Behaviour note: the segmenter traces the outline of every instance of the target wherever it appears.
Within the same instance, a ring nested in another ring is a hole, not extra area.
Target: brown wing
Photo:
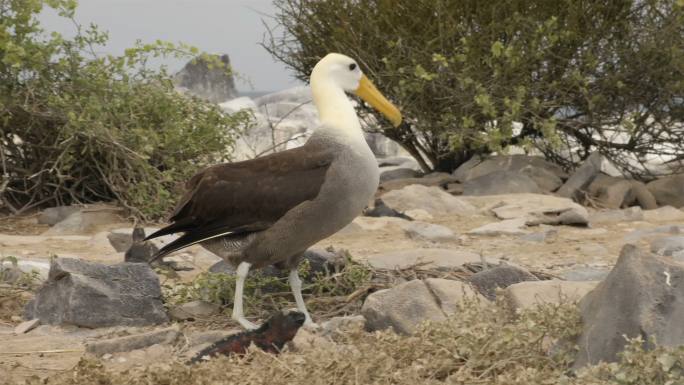
[[[248,232],[266,229],[292,208],[305,201],[316,197],[324,180],[325,174],[334,157],[331,149],[318,145],[308,143],[301,147],[242,162],[222,164],[209,167],[192,177],[186,185],[187,191],[171,217],[172,224],[154,233],[149,238],[177,232],[185,232],[183,236],[162,249],[158,257],[187,246],[218,235],[230,232]]]

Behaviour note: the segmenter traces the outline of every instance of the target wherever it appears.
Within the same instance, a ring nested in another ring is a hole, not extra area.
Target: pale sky
[[[276,91],[299,84],[283,64],[275,61],[259,44],[266,30],[262,20],[272,25],[273,21],[267,17],[275,12],[271,0],[79,0],[76,16],[77,21],[84,26],[94,23],[109,33],[110,41],[103,51],[107,53],[121,54],[125,48],[131,47],[137,39],[150,42],[158,39],[176,42],[180,41],[196,46],[202,50],[214,53],[228,53],[235,70],[250,80],[251,85],[238,80],[237,88],[242,91]],[[54,14],[44,13],[40,19],[47,31],[57,31],[66,35],[73,34],[74,28],[70,21],[64,21]],[[173,72],[181,68],[183,63],[170,60],[165,62]]]

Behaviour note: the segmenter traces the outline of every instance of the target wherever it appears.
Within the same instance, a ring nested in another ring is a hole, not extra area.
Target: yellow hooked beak
[[[394,127],[398,127],[402,121],[402,116],[398,108],[385,98],[365,75],[362,75],[358,88],[355,91],[356,95],[358,96],[390,120]]]

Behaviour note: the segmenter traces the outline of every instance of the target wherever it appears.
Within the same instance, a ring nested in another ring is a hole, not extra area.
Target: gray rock
[[[649,222],[670,221],[684,221],[684,211],[678,209],[671,206],[664,206],[659,208],[651,210],[646,210],[643,212],[644,220]]]
[[[152,259],[157,254],[159,250],[157,246],[153,242],[144,240],[146,236],[144,228],[140,227],[135,227],[131,237],[132,245],[125,251],[124,258],[124,262],[139,263],[146,263]]]
[[[607,175],[599,174],[590,184],[588,188],[588,193],[599,206],[606,208],[617,209],[638,205],[645,209],[653,209],[657,208],[656,200],[644,184],[638,181],[617,177],[612,177]]]
[[[404,212],[414,209],[422,209],[433,215],[443,215],[450,214],[467,215],[476,212],[475,207],[437,187],[429,187],[421,185],[412,185],[396,190],[390,191],[382,195],[383,202],[389,207],[400,212]]]
[[[385,193],[389,191],[402,189],[407,186],[414,185],[418,185],[439,187],[443,190],[446,190],[448,185],[456,182],[456,178],[447,173],[433,172],[422,177],[410,178],[404,178],[391,180],[381,183],[378,190],[381,193]]]
[[[534,181],[541,191],[549,193],[556,191],[563,183],[563,181],[559,175],[566,177],[564,172],[561,174],[545,168],[531,166],[527,166],[518,171],[527,176]]]
[[[600,174],[604,158],[600,153],[594,152],[583,162],[581,166],[577,168],[570,178],[560,187],[556,193],[559,196],[568,198],[579,199],[582,192],[587,190],[588,187],[595,178]]]
[[[463,306],[467,301],[482,302],[484,303],[489,302],[483,297],[468,284],[464,282],[455,280],[436,278],[427,278],[425,283],[430,291],[434,296],[442,311],[448,316],[452,316],[458,312],[459,306]]]
[[[579,265],[581,266],[576,266],[559,274],[562,279],[569,281],[601,281],[610,273],[610,269],[606,267],[591,266],[583,265]]]
[[[127,352],[148,347],[157,344],[171,344],[175,342],[181,334],[178,324],[173,326],[166,328],[145,333],[110,339],[90,342],[86,344],[86,352],[99,357],[108,354],[123,352]]]
[[[181,71],[176,74],[173,80],[175,85],[180,91],[185,92],[214,103],[220,103],[237,97],[233,76],[225,70],[230,68],[230,60],[228,54],[222,55],[215,55],[227,68],[209,68],[208,63],[204,60],[200,58],[196,58],[188,62]]]
[[[635,221],[642,221],[644,218],[642,210],[639,206],[632,207],[620,210],[612,210],[595,212],[590,215],[589,219],[591,224],[604,223],[612,223],[619,222],[619,223]]]
[[[130,248],[133,242],[133,234],[134,228],[128,227],[126,228],[118,228],[110,231],[106,236],[113,248],[118,252],[125,252]],[[155,238],[146,242],[154,244],[154,247],[161,248],[179,237],[173,234],[171,235],[167,235]],[[160,229],[159,228],[151,227],[144,227],[144,234],[151,234]]]
[[[365,262],[375,269],[384,269],[407,268],[413,266],[418,263],[426,263],[425,267],[436,268],[452,268],[459,267],[466,263],[472,263],[482,261],[479,254],[463,250],[453,249],[425,248],[416,249],[401,250],[371,255],[364,258]]]
[[[509,219],[524,218],[527,225],[539,225],[543,224],[554,225],[567,225],[584,226],[588,224],[588,220],[589,214],[585,208],[567,198],[562,198],[549,195],[533,194],[517,194],[508,196],[504,195],[500,196],[484,197],[463,197],[462,199],[468,202],[478,205],[477,200],[486,206],[490,206],[493,213],[500,219]]]
[[[41,324],[40,319],[34,319],[26,321],[25,321],[16,326],[14,330],[14,333],[18,335],[27,333],[35,328]]]
[[[95,232],[100,226],[110,225],[123,222],[123,219],[118,215],[122,209],[113,206],[97,205],[80,207],[79,210],[71,214],[63,220],[57,223],[42,234],[45,235],[69,235],[89,233]]]
[[[125,263],[110,266],[97,263],[67,258],[57,258],[52,261],[47,281],[37,292],[35,298],[26,307],[24,316],[28,319],[39,318],[43,324],[68,324],[90,328],[122,325],[137,326],[163,323],[168,321],[161,298],[159,279],[147,264]]]
[[[659,345],[673,347],[684,345],[684,330],[681,326],[684,322],[684,265],[661,257],[657,257],[644,252],[632,245],[627,245],[622,248],[621,254],[615,266],[608,276],[590,293],[579,303],[583,322],[583,330],[578,340],[579,350],[574,365],[575,369],[601,362],[615,362],[626,343],[625,338],[643,337],[646,345],[650,347],[649,339],[654,337]]]
[[[526,224],[530,226],[543,225],[558,225],[581,226],[588,226],[588,214],[585,208],[568,208],[570,209],[553,210],[537,213],[536,217],[527,221]]]
[[[501,170],[489,173],[476,178],[471,179],[463,183],[463,195],[494,195],[524,193],[540,193],[542,192],[536,182],[526,175],[518,172]]]
[[[333,338],[341,335],[345,332],[348,332],[354,330],[362,330],[365,328],[366,320],[364,316],[360,315],[351,315],[349,316],[343,316],[333,317],[321,324],[321,335],[325,337],[331,337]]]
[[[414,178],[418,178],[421,174],[417,171],[413,169],[409,168],[399,167],[392,167],[383,171],[383,168],[380,169],[380,183],[384,182],[397,179]]]
[[[172,319],[181,321],[206,318],[219,313],[220,309],[218,305],[200,300],[196,300],[179,305],[173,308],[169,311],[169,315]]]
[[[424,240],[435,242],[440,242],[453,240],[455,239],[455,235],[452,230],[444,226],[428,223],[415,221],[413,222],[408,222],[403,228],[408,237],[415,239]]]
[[[527,281],[536,281],[539,279],[526,270],[518,267],[507,265],[502,265],[481,271],[473,275],[469,278],[469,282],[487,299],[492,300],[496,299],[496,290],[500,288],[503,289],[516,283]]]
[[[684,225],[666,225],[653,228],[641,229],[635,230],[626,235],[624,239],[626,243],[634,243],[640,240],[645,237],[658,236],[665,234],[670,234],[674,235],[679,234],[684,234]]]
[[[427,320],[440,322],[446,320],[446,316],[437,303],[435,298],[423,281],[419,280],[413,280],[396,286],[390,289],[380,290],[369,295],[363,305],[361,312],[366,319],[366,329],[370,331],[383,330],[391,327],[399,334],[411,334],[419,324]]]
[[[647,188],[653,195],[659,205],[663,206],[668,205],[679,208],[684,207],[684,174],[679,174],[657,179],[647,184]]]
[[[468,231],[467,234],[471,235],[488,236],[515,235],[523,235],[529,233],[526,229],[526,220],[523,218],[515,218],[487,224]]]
[[[567,178],[567,174],[558,166],[540,157],[517,154],[515,155],[502,155],[483,158],[476,156],[460,166],[453,174],[460,182],[464,182],[498,171],[509,171],[522,173],[533,179],[538,186],[544,191],[553,191],[559,187],[562,183],[562,179]]]
[[[653,253],[664,256],[671,256],[680,251],[684,250],[684,236],[671,236],[667,237],[659,238],[651,242],[650,249]]]
[[[395,217],[404,219],[408,220],[412,220],[411,217],[403,213],[397,211],[389,207],[383,202],[381,198],[375,199],[373,207],[364,210],[363,215],[371,217]]]
[[[547,280],[543,281],[533,281],[516,283],[507,287],[504,292],[504,296],[513,309],[528,309],[539,305],[548,304],[558,304],[578,301],[597,286],[599,282],[578,282],[554,280]]]
[[[71,205],[69,206],[64,206],[52,207],[44,209],[39,215],[37,220],[39,224],[46,224],[51,226],[56,224],[62,221],[72,214],[81,210],[82,207],[77,205]]]

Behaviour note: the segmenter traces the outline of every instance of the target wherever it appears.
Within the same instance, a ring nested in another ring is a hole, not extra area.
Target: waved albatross
[[[358,117],[345,92],[353,92],[384,115],[397,127],[402,121],[401,113],[370,82],[352,58],[332,52],[318,62],[311,73],[310,82],[314,103],[319,113],[321,124],[303,146],[246,161],[210,166],[192,177],[186,184],[187,192],[181,199],[170,219],[172,224],[150,235],[147,239],[178,232],[185,233],[161,249],[154,259],[197,243],[235,266],[237,278],[232,318],[249,330],[257,327],[243,316],[243,292],[244,282],[250,268],[261,268],[272,264],[281,269],[290,269],[289,280],[298,310],[305,314],[305,325],[314,325],[303,301],[297,266],[302,255],[310,246],[340,230],[360,214],[376,191],[379,181],[379,172],[376,159],[365,141]]]

